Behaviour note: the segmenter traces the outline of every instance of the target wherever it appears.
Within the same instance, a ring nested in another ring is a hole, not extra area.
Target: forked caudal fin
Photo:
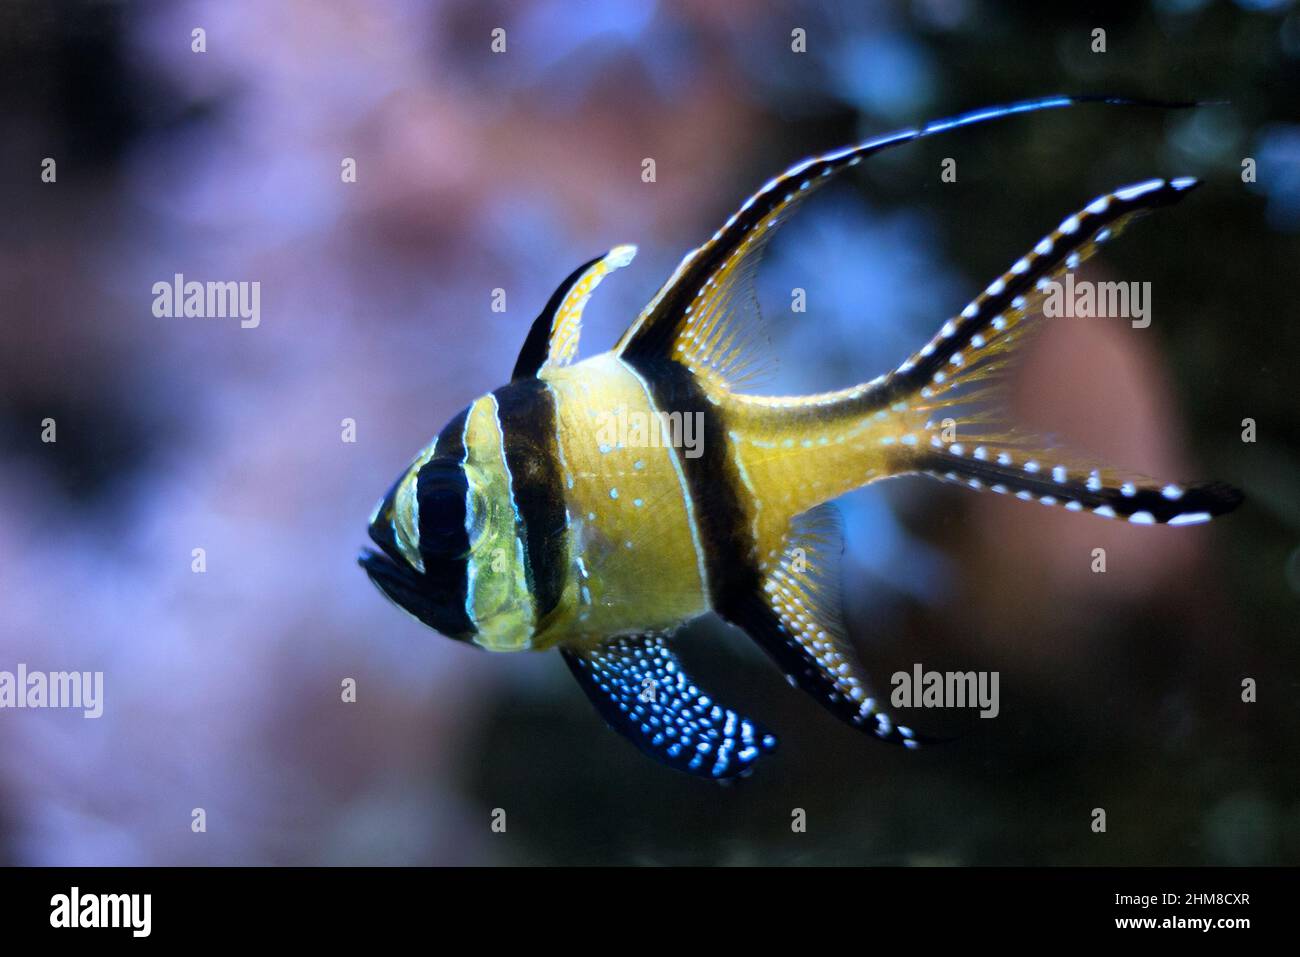
[[[999,382],[1019,347],[1042,322],[1034,318],[1052,285],[1143,212],[1176,201],[1199,184],[1195,179],[1150,180],[1102,196],[1064,222],[941,329],[939,334],[869,392],[868,403],[900,412],[901,422],[918,413],[927,416],[921,431],[898,435],[897,468],[922,472],[980,489],[1139,524],[1192,525],[1233,510],[1243,500],[1240,491],[1220,483],[1176,484],[1101,465],[998,423]],[[936,421],[947,418],[956,424],[956,435],[945,438]]]

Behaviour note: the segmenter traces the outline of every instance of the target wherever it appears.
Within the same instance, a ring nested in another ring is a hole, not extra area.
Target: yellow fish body
[[[757,640],[793,681],[839,717],[884,739],[915,748],[918,738],[880,707],[845,636],[837,603],[838,526],[824,504],[875,479],[923,473],[1021,499],[1140,524],[1196,524],[1234,508],[1242,496],[1226,485],[1161,483],[1072,456],[1001,422],[997,411],[1003,372],[1029,333],[1049,283],[1072,269],[1144,211],[1175,202],[1196,185],[1194,179],[1151,180],[1104,195],[1069,217],[892,372],[853,388],[813,396],[761,397],[739,390],[754,354],[738,302],[766,241],[796,204],[835,174],[882,149],[995,117],[1072,104],[1077,99],[1056,97],[971,113],[807,160],[766,184],[706,243],[689,254],[611,352],[575,363],[583,306],[604,276],[632,261],[634,247],[622,246],[576,270],[556,292],[526,338],[510,383],[472,402],[419,454],[374,511],[369,533],[378,546],[360,561],[379,589],[416,618],[447,635],[495,652],[557,648],[607,721],[649,755],[684,771],[724,780],[744,773],[777,742],[765,728],[715,701],[685,674],[667,639],[683,623],[713,611]]]

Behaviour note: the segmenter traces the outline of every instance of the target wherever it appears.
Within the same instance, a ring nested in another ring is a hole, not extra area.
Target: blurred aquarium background
[[[444,3],[386,0],[137,3],[9,1],[0,6],[0,437],[0,669],[103,670],[106,713],[0,710],[0,862],[11,864],[1271,864],[1300,862],[1300,408],[1296,287],[1300,255],[1300,13],[1291,2],[1199,0],[1010,8],[974,0],[837,4],[634,0]],[[1208,184],[1180,207],[1146,219],[1089,264],[1092,277],[1152,282],[1153,322],[1058,321],[1041,336],[1016,381],[1020,420],[1157,476],[1219,478],[1244,487],[1248,503],[1230,518],[1201,529],[1132,528],[912,479],[870,487],[845,500],[850,630],[881,692],[901,668],[1000,671],[1001,716],[919,712],[908,723],[956,738],[944,747],[901,753],[844,727],[786,681],[741,635],[707,622],[682,635],[683,654],[715,692],[773,727],[783,744],[752,779],[724,788],[659,767],[605,728],[556,655],[492,656],[445,640],[391,608],[354,563],[372,506],[412,454],[469,400],[506,380],[531,319],[574,266],[620,242],[638,243],[638,260],[604,284],[588,306],[583,355],[607,349],[680,260],[766,179],[808,154],[965,109],[1062,91],[1231,101],[1186,113],[1086,107],[1006,120],[881,154],[808,203],[772,245],[758,287],[781,363],[771,390],[825,390],[865,380],[891,367],[1066,215],[1102,192],[1153,176],[1198,175]],[[151,285],[173,277],[261,282],[261,324],[153,317]],[[341,183],[342,158],[357,159],[357,183]],[[57,184],[39,180],[45,156],[57,159]],[[45,417],[57,420],[57,444],[39,441]],[[1107,574],[1089,570],[1095,547],[1107,549]],[[1258,681],[1258,702],[1241,702],[1243,678]],[[657,183],[641,182],[642,158],[656,159]],[[792,288],[806,289],[807,313],[791,312]],[[207,573],[191,572],[193,548],[206,549]],[[507,812],[506,834],[488,828],[494,808]],[[357,703],[340,702],[346,677],[357,680]],[[495,27],[506,29],[507,53],[489,49]],[[192,809],[206,810],[207,832],[191,832]],[[939,181],[947,157],[957,159],[957,182]],[[1244,157],[1256,159],[1257,182],[1242,183]],[[492,289],[507,290],[506,312],[491,311]],[[1096,807],[1107,809],[1107,833],[1090,829]],[[191,52],[193,28],[206,30],[206,53]],[[793,29],[806,30],[807,53],[791,51]],[[356,420],[357,442],[341,441],[343,419]]]

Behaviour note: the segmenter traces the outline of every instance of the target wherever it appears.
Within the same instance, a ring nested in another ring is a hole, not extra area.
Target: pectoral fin
[[[594,289],[609,273],[629,264],[635,256],[636,246],[622,245],[578,268],[560,285],[532,325],[517,360],[511,379],[541,377],[547,367],[567,365],[576,356],[580,333],[582,313]]]
[[[663,635],[612,638],[593,650],[579,652],[562,648],[562,655],[579,683],[610,726],[651,757],[684,772],[719,780],[737,777],[750,769],[758,758],[776,748],[776,738],[763,727],[714,700],[689,678]]]

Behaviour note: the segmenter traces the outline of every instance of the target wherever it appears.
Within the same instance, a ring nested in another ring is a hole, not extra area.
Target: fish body
[[[711,699],[683,670],[669,639],[680,626],[712,611],[744,631],[769,653],[790,679],[844,721],[892,742],[915,748],[919,737],[881,708],[845,634],[838,602],[839,527],[830,502],[846,492],[884,478],[918,473],[1051,506],[1139,524],[1198,524],[1237,506],[1241,494],[1220,484],[1172,484],[1110,468],[1050,445],[1004,421],[1001,401],[1006,370],[1030,334],[1049,282],[1073,269],[1138,216],[1180,199],[1198,184],[1190,178],[1149,180],[1099,197],[1061,223],[891,372],[849,389],[808,396],[762,396],[743,389],[755,357],[746,286],[768,238],[798,203],[826,180],[878,150],[997,117],[1078,102],[1058,97],[972,113],[809,159],[766,184],[705,244],[689,254],[612,351],[575,363],[583,306],[605,275],[630,263],[635,248],[622,245],[580,267],[560,286],[527,335],[510,382],[470,403],[413,460],[375,510],[368,531],[381,550],[365,552],[360,562],[382,591],[413,616],[450,637],[498,652],[557,648],[605,719],[646,753],[683,771],[723,780],[745,773],[777,743],[770,730]]]

